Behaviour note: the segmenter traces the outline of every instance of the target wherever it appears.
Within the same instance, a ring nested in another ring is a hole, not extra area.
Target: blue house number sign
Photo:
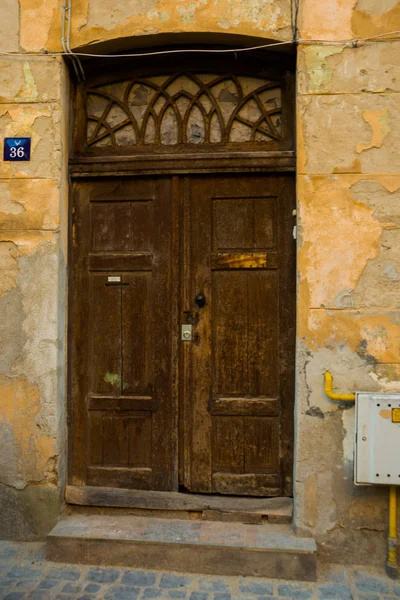
[[[4,161],[30,161],[31,143],[31,138],[4,138]]]

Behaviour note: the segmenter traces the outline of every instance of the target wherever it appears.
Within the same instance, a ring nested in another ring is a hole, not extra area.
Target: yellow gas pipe
[[[398,578],[399,574],[399,570],[397,564],[397,492],[396,486],[390,486],[389,491],[389,521],[388,544],[388,554],[387,558],[386,569],[388,576],[394,579]],[[328,398],[334,401],[345,402],[355,402],[355,393],[345,394],[340,394],[332,392],[332,388],[333,378],[331,373],[328,371],[324,373],[324,390]]]
[[[332,392],[332,386],[333,378],[331,373],[328,371],[324,373],[325,383],[325,393],[331,400],[343,402],[355,402],[355,393],[349,394],[339,394]]]
[[[389,524],[388,547],[388,557],[386,565],[386,571],[389,577],[396,579],[399,575],[399,570],[397,564],[397,499],[396,494],[397,490],[395,485],[390,487],[389,504]]]

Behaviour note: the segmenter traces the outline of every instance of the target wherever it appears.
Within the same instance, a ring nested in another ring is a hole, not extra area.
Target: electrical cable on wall
[[[188,53],[212,53],[217,54],[246,52],[281,46],[289,46],[293,45],[293,41],[281,41],[249,47],[222,49],[185,49],[163,50],[152,52],[148,52],[121,54],[97,54],[82,52],[65,51],[25,53],[21,52],[0,52],[0,56],[20,57],[23,58],[29,56],[63,56],[93,58],[115,58],[144,57],[166,55]],[[385,39],[379,39],[391,35],[400,35],[400,30],[396,30],[364,38],[358,38],[342,40],[303,39],[299,38],[295,40],[295,44],[310,45],[345,46],[351,48],[357,48],[369,43],[384,43],[400,41],[400,37]]]

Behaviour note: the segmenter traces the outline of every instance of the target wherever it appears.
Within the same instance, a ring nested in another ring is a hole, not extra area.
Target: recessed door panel
[[[177,480],[174,441],[176,408],[172,404],[172,365],[171,358],[173,334],[177,335],[177,327],[173,320],[177,299],[172,290],[172,205],[171,180],[162,178],[155,180],[141,179],[77,184],[74,195],[72,308],[71,313],[72,346],[71,351],[72,399],[71,474],[72,482],[78,484],[163,490],[174,489]]]

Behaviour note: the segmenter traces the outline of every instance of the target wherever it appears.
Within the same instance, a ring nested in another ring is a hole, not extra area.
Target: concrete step
[[[48,560],[75,563],[125,566],[134,568],[155,569],[205,574],[255,576],[312,581],[316,580],[316,545],[313,539],[296,537],[289,525],[248,524],[195,520],[164,519],[123,515],[108,515],[72,513],[62,518],[47,537],[46,555]]]

